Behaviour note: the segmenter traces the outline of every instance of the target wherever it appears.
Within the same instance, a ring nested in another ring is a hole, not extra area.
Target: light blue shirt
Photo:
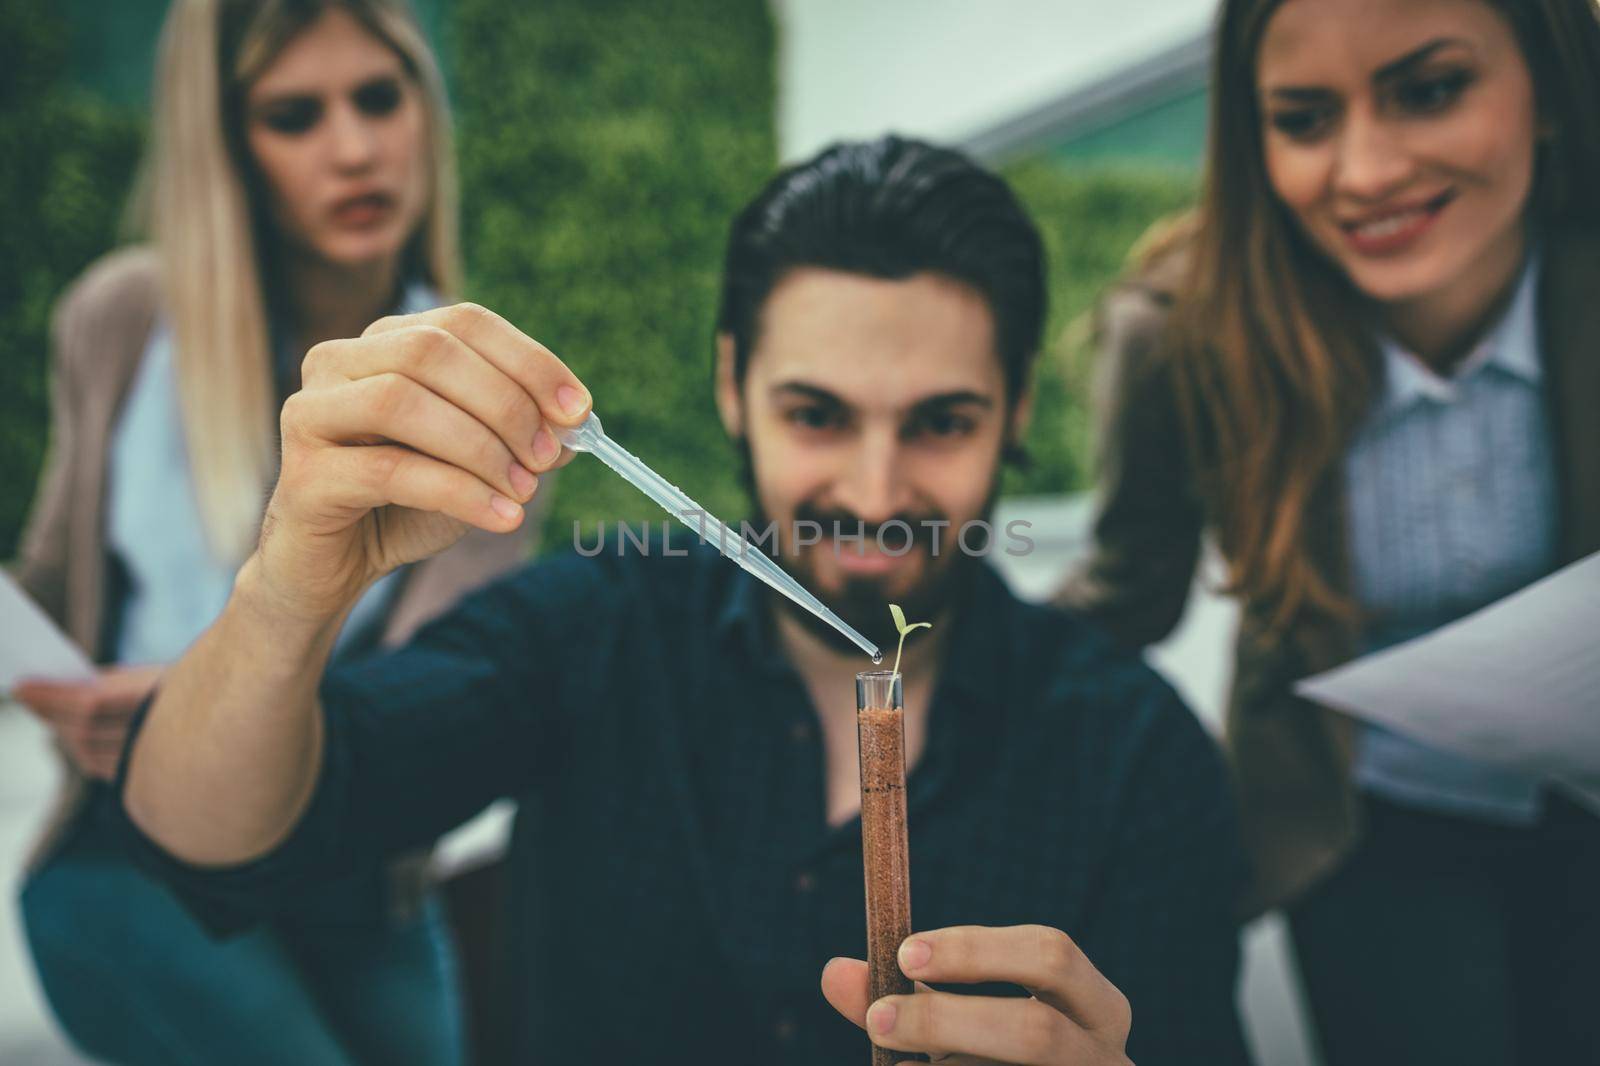
[[[1371,652],[1425,633],[1495,601],[1552,571],[1558,563],[1558,481],[1544,386],[1536,303],[1539,262],[1532,256],[1503,317],[1447,379],[1390,340],[1382,343],[1386,381],[1344,461],[1354,593],[1368,620],[1362,650]],[[1367,791],[1410,806],[1516,824],[1530,824],[1540,813],[1539,782],[1520,774],[1439,751],[1377,726],[1367,726],[1361,737],[1354,770],[1356,782]]]
[[[156,321],[113,432],[109,468],[107,536],[109,549],[119,558],[127,578],[125,596],[111,609],[120,611],[112,660],[124,664],[172,662],[208,627],[226,605],[241,559],[215,558],[205,536],[191,474],[180,411],[171,329],[164,320]],[[367,591],[345,624],[338,642],[345,647],[379,623],[396,585],[397,572],[386,576]],[[439,305],[440,299],[426,285],[414,284],[405,288],[399,311],[410,314]],[[275,354],[279,360],[299,361],[280,344]]]

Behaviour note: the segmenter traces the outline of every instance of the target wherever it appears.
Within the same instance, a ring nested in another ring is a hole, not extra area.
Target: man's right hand
[[[253,568],[258,589],[279,609],[305,620],[331,618],[350,605],[372,581],[401,565],[434,554],[457,540],[469,525],[498,533],[517,529],[540,474],[571,460],[552,430],[581,423],[592,405],[589,392],[559,358],[496,314],[476,305],[462,304],[376,322],[358,339],[328,341],[311,349],[302,366],[302,388],[282,407],[282,469],[264,520]]]
[[[392,568],[442,550],[471,526],[502,533],[516,528],[536,487],[535,476],[568,460],[550,428],[577,425],[589,411],[590,394],[558,358],[496,315],[473,305],[461,305],[377,322],[358,339],[318,344],[303,362],[302,389],[283,406],[283,464],[257,545],[219,619],[169,668],[129,756],[123,803],[136,826],[171,855],[196,866],[231,866],[261,857],[284,840],[302,815],[322,774],[323,724],[317,692],[344,613],[371,582]]]

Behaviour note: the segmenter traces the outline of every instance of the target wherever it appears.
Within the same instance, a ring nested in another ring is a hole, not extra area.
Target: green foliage
[[[731,216],[772,171],[772,29],[762,4],[695,0],[585,2],[562,0],[510,11],[492,0],[461,0],[454,25],[470,292],[557,351],[590,385],[609,432],[716,513],[741,514],[744,502],[711,400],[709,362],[721,248]],[[1083,488],[1089,480],[1086,319],[1097,293],[1120,272],[1129,247],[1151,222],[1192,200],[1194,177],[1162,168],[1073,170],[1042,158],[1005,170],[1044,231],[1051,269],[1051,310],[1037,382],[1036,414],[1028,443],[1033,466],[1006,476],[1008,493],[1053,493]],[[575,518],[589,531],[598,520],[660,521],[661,512],[598,464],[579,460],[564,473],[546,529],[549,549],[567,546]]]
[[[561,356],[590,387],[607,432],[713,512],[733,516],[744,510],[734,461],[712,404],[710,371],[720,262],[728,223],[775,169],[773,25],[763,0],[549,0],[524,6],[485,0],[459,0],[453,28],[469,296],[499,311]],[[549,550],[570,546],[574,519],[590,534],[598,520],[661,521],[665,514],[597,462],[581,459],[564,470],[546,529]]]
[[[899,605],[890,603],[889,607],[893,621],[899,636],[894,667],[892,673],[898,676],[898,669],[905,640],[909,633],[920,628],[932,628],[932,623],[928,622],[908,623],[902,609]]]
[[[774,28],[763,0],[548,0],[534,5],[458,0],[445,29],[455,76],[470,296],[501,311],[561,355],[591,385],[608,431],[713,511],[735,517],[746,505],[710,396],[711,341],[723,241],[732,216],[774,170]],[[0,559],[12,555],[45,447],[48,311],[69,281],[114,242],[116,221],[141,145],[142,117],[64,83],[67,31],[54,13],[34,5],[0,5],[0,199],[7,223],[0,230]],[[1044,232],[1051,269],[1051,307],[1029,447],[1034,467],[1006,476],[1007,493],[1054,493],[1085,487],[1088,481],[1086,320],[1098,291],[1120,271],[1128,248],[1149,223],[1192,199],[1193,176],[1154,169],[1074,170],[1059,160],[1036,159],[1004,170]],[[598,464],[583,459],[564,472],[547,528],[550,549],[570,544],[572,520],[661,521],[663,513]]]
[[[1184,171],[1143,167],[1068,169],[1058,161],[1030,160],[1015,164],[1002,171],[1040,227],[1048,256],[1050,309],[1045,334],[1045,347],[1035,374],[1035,414],[1026,445],[1033,463],[1027,471],[1009,471],[1002,486],[1006,494],[1052,494],[1087,488],[1090,482],[1090,326],[1094,304],[1105,287],[1122,273],[1129,249],[1150,224],[1191,204],[1196,191],[1195,178]]]
[[[26,4],[0,4],[0,205],[4,205],[5,223],[0,229],[0,559],[12,557],[34,490],[48,432],[47,368],[49,310],[71,278],[113,244],[123,196],[138,158],[142,121],[134,114],[97,100],[60,82],[67,42],[66,27],[45,6]]]

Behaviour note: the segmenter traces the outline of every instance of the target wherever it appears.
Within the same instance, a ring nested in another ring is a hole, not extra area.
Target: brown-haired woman
[[[20,552],[18,578],[106,669],[91,683],[38,679],[17,686],[16,697],[50,725],[63,755],[66,790],[25,881],[21,910],[43,987],[67,1034],[95,1058],[121,1063],[447,1064],[462,1059],[449,944],[436,901],[421,894],[421,857],[329,886],[312,886],[270,923],[214,940],[162,884],[138,871],[118,848],[115,803],[109,789],[132,715],[162,671],[213,619],[226,601],[237,566],[253,549],[276,463],[279,406],[298,386],[302,353],[327,338],[356,336],[377,317],[439,305],[458,285],[454,164],[442,84],[427,44],[402,0],[173,0],[163,34],[151,139],[141,196],[150,245],[117,252],[92,267],[61,301],[55,318],[53,448]],[[351,614],[340,637],[342,655],[399,640],[466,590],[519,563],[526,542],[481,535],[376,584]]]
[[[1600,547],[1600,83],[1600,12],[1593,0],[1224,0],[1216,42],[1209,158],[1201,203],[1105,301],[1100,324],[1108,388],[1102,431],[1103,483],[1091,559],[1064,586],[1060,601],[1092,611],[1125,640],[1146,645],[1169,633],[1183,612],[1204,531],[1214,536],[1243,607],[1227,732],[1257,877],[1247,912],[1284,903],[1327,1063],[1600,1062],[1600,821],[1534,781],[1339,718],[1291,695],[1294,679],[1440,626]]]

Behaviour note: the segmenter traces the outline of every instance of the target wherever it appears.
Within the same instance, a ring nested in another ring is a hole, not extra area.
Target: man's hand
[[[965,926],[917,933],[902,943],[898,958],[903,973],[919,982],[917,995],[885,997],[869,1005],[866,963],[852,959],[833,959],[822,973],[822,991],[834,1008],[866,1030],[874,1044],[899,1051],[928,1053],[934,1062],[972,1066],[983,1063],[1008,1063],[1029,1066],[1129,1066],[1124,1050],[1130,1029],[1130,1009],[1126,998],[1095,967],[1064,932],[1043,926],[989,927]],[[948,983],[1012,982],[1030,991],[1032,999],[959,995],[929,990],[921,981]]]
[[[378,321],[358,339],[329,341],[311,348],[302,365],[302,388],[285,403],[281,414],[282,467],[247,574],[268,604],[290,617],[322,621],[347,608],[370,582],[390,570],[446,548],[470,526],[501,533],[516,529],[541,474],[570,460],[552,429],[577,425],[589,412],[591,401],[586,388],[555,355],[486,308],[465,304]]]
[[[111,780],[115,775],[133,713],[153,689],[164,668],[163,666],[114,667],[101,672],[96,680],[66,682],[32,679],[19,682],[12,691],[12,696],[49,726],[79,770],[91,779]]]
[[[302,387],[281,409],[282,463],[255,552],[242,565],[223,613],[171,667],[130,755],[123,804],[136,827],[173,857],[197,866],[233,866],[256,860],[284,842],[307,808],[322,773],[324,736],[317,691],[343,619],[365,589],[382,574],[448,547],[471,525],[496,533],[517,529],[540,474],[570,459],[554,430],[578,425],[590,412],[591,397],[577,377],[548,350],[485,308],[467,304],[378,321],[358,339],[329,341],[311,349],[302,365]]]

